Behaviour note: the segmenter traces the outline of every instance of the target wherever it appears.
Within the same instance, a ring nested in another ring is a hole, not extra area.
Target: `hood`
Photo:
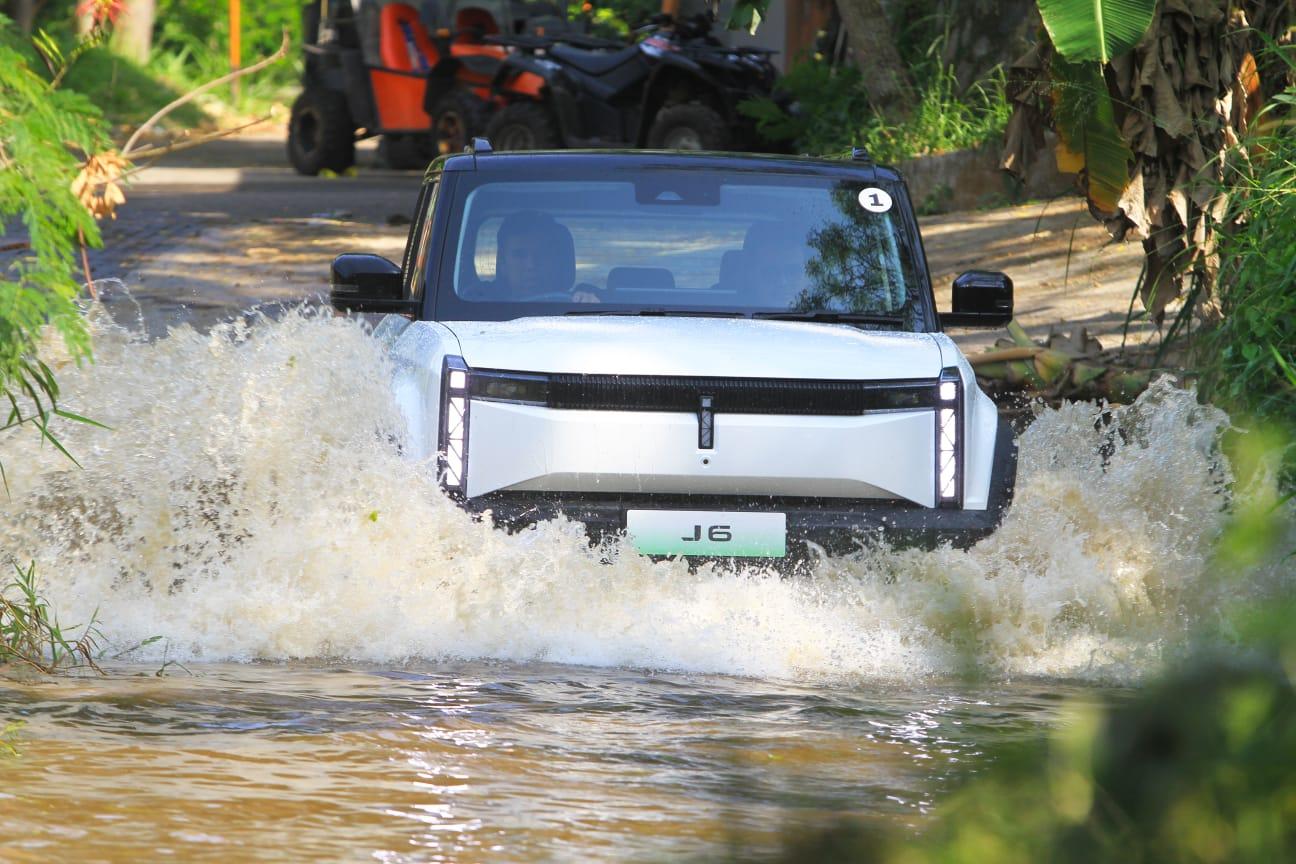
[[[442,322],[459,340],[465,362],[475,368],[552,373],[744,377],[800,379],[885,380],[938,377],[942,367],[941,350],[930,334],[862,330],[850,325],[706,317],[573,316],[516,319],[502,322]]]

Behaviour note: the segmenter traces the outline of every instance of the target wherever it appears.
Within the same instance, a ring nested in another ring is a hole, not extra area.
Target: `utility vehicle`
[[[348,0],[324,0],[303,6],[303,89],[292,107],[287,147],[290,162],[299,173],[314,175],[325,169],[340,172],[354,165],[356,140],[381,135],[380,156],[392,168],[425,168],[437,153],[461,152],[472,136],[481,133],[491,110],[506,101],[495,89],[495,79],[511,48],[487,41],[494,37],[560,32],[568,27],[563,5],[537,0],[443,0],[414,4],[381,0],[361,0],[356,7]],[[509,75],[513,97],[538,94],[544,82],[533,76]]]
[[[407,454],[428,466],[455,501],[512,529],[562,514],[585,523],[593,537],[625,532],[644,554],[774,558],[806,551],[808,541],[838,552],[879,537],[896,544],[971,543],[995,530],[1009,502],[1016,477],[1016,442],[943,326],[1005,324],[1012,314],[1012,283],[1003,273],[967,272],[954,281],[953,312],[938,314],[910,198],[899,175],[859,154],[850,162],[707,153],[615,151],[496,153],[480,138],[467,153],[438,158],[426,173],[403,262],[347,253],[333,261],[331,301],[337,309],[385,315],[375,328],[394,361],[394,392],[408,423]]]

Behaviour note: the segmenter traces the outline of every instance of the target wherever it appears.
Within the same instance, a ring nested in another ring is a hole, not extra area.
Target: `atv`
[[[495,36],[559,32],[568,25],[560,7],[551,3],[510,0],[450,0],[423,2],[421,11],[408,3],[361,0],[356,11],[349,0],[319,0],[305,5],[302,12],[304,54],[303,90],[292,107],[287,148],[291,165],[301,174],[314,175],[325,169],[340,173],[354,165],[356,140],[380,136],[380,159],[393,168],[423,168],[437,153],[460,152],[484,127],[491,110],[506,101],[491,90],[510,48],[485,41]],[[525,76],[514,76],[520,94],[529,85]],[[530,81],[537,92],[541,82]]]
[[[490,119],[485,133],[498,150],[548,149],[558,147],[640,147],[693,150],[742,150],[758,144],[753,121],[737,112],[737,105],[747,98],[772,96],[776,74],[767,49],[726,47],[712,36],[713,16],[700,15],[677,21],[662,14],[640,32],[641,42],[627,46],[567,33],[550,36],[487,37],[488,42],[513,48],[497,72],[492,87],[494,96],[505,103]]]

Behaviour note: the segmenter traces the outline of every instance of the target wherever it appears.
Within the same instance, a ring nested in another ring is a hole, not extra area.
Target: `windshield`
[[[817,316],[853,318],[870,325],[923,330],[921,292],[893,189],[820,176],[689,169],[605,170],[596,178],[588,167],[581,175],[560,177],[547,170],[541,180],[509,175],[459,175],[441,272],[436,317],[445,320],[495,320],[551,314],[727,314],[763,317]]]

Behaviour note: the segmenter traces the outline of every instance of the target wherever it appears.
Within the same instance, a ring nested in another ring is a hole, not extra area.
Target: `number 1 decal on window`
[[[886,213],[891,209],[893,202],[889,193],[882,189],[874,187],[870,187],[862,190],[859,194],[858,199],[861,206],[866,210],[873,213]]]

